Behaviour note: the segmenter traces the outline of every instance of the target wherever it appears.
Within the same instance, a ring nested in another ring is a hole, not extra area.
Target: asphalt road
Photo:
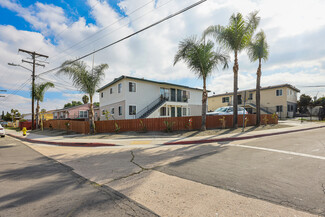
[[[323,129],[309,131],[261,138],[231,143],[224,143],[216,148],[221,150],[179,161],[163,167],[158,168],[158,170],[167,174],[191,180],[205,184],[229,190],[247,196],[262,199],[301,210],[320,215],[325,216],[325,130]]]
[[[110,216],[157,216],[151,211],[114,190],[91,182],[76,174],[70,168],[44,156],[28,147],[19,141],[6,136],[6,138],[0,138],[0,216],[34,216]]]

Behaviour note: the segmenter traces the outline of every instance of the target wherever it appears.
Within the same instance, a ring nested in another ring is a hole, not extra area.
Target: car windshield
[[[222,107],[217,109],[213,112],[226,112],[227,111],[227,107]]]

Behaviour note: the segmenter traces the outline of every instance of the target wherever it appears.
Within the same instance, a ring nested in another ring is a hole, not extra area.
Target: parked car
[[[233,106],[228,106],[226,107],[221,107],[212,112],[208,112],[207,115],[233,115]],[[239,115],[248,114],[248,113],[244,108],[240,107],[238,107],[238,113]]]
[[[5,137],[5,130],[2,126],[1,124],[0,127],[0,135],[1,137]]]

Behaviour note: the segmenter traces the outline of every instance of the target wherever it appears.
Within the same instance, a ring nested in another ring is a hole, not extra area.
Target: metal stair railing
[[[161,103],[166,102],[166,99],[164,97],[160,96],[158,97],[160,98],[158,98],[152,102],[147,106],[140,111],[136,113],[136,114],[135,118],[138,119],[140,118],[149,111],[156,106]]]

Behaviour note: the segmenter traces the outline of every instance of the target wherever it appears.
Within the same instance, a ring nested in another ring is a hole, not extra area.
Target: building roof
[[[292,85],[288,84],[279,84],[281,85],[276,85],[265,87],[261,87],[261,90],[273,89],[277,88],[286,87],[290,88],[298,92],[300,92],[300,90]],[[216,94],[208,97],[211,98],[209,97],[214,97],[227,95],[231,95],[234,93],[232,92],[228,92],[221,94]],[[248,90],[244,90],[238,91],[238,93],[248,91],[256,91],[256,89],[246,89]]]
[[[90,103],[86,103],[88,104],[84,104],[73,106],[60,109],[52,110],[48,112],[54,113],[52,112],[57,112],[67,110],[76,108],[84,106],[84,105],[88,105],[89,107]],[[97,109],[100,107],[95,107],[94,105],[93,109]]]
[[[116,78],[111,82],[98,89],[97,92],[99,92],[107,88],[124,79],[130,79],[135,80],[148,82],[163,85],[170,85],[178,87],[186,88],[196,90],[202,91],[202,89],[196,88],[191,87],[182,85],[175,84],[164,82],[160,82],[146,79],[142,78],[139,78],[127,76],[126,76],[123,75],[117,78]],[[209,91],[207,90],[207,92],[211,92]]]

